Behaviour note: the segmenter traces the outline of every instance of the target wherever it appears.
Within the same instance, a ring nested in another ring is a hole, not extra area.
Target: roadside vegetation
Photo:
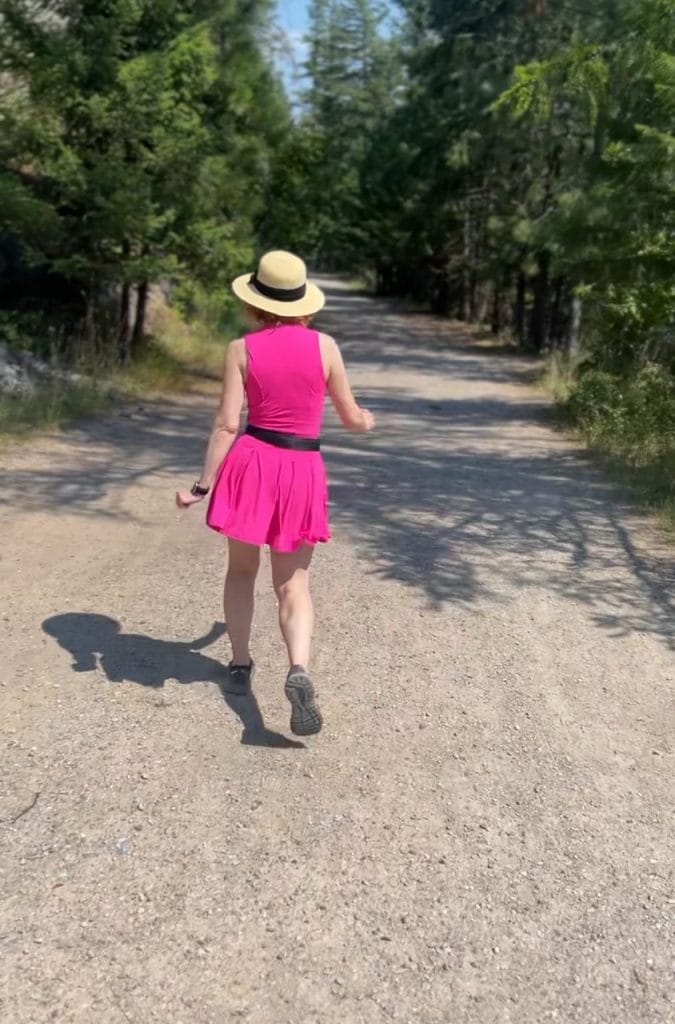
[[[3,399],[0,422],[56,420],[96,403],[100,381],[113,379],[122,390],[183,387],[187,366],[206,360],[231,315],[227,283],[268,247],[294,248],[313,266],[372,282],[374,291],[489,330],[550,363],[548,378],[570,424],[653,506],[672,511],[675,500],[675,12],[672,0],[604,0],[583,4],[530,0],[311,0],[301,94],[289,99],[278,71],[279,38],[272,0],[125,2],[0,0],[0,339],[12,341],[26,316],[41,319],[27,334],[36,353],[75,367],[95,364],[94,381],[43,396],[43,401]],[[152,293],[161,281],[187,328],[152,326]]]

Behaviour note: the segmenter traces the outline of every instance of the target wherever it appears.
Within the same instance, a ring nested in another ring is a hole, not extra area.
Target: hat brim
[[[316,285],[309,281],[307,282],[305,295],[300,299],[288,302],[272,299],[263,295],[251,282],[251,273],[238,276],[232,283],[232,289],[235,295],[244,303],[262,311],[285,317],[299,317],[310,316],[320,311],[325,304],[325,295]]]

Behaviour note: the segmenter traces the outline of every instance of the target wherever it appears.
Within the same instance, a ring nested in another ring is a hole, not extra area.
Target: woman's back
[[[251,424],[265,429],[311,437],[319,437],[327,388],[318,332],[299,324],[283,324],[261,330],[246,337],[247,368],[245,385],[248,404],[248,417]]]

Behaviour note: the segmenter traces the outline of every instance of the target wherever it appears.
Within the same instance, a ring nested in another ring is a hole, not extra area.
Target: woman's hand
[[[361,423],[357,429],[357,431],[363,433],[370,432],[375,427],[375,419],[373,414],[369,410],[361,408],[360,410],[361,416]]]
[[[183,509],[189,508],[191,506],[202,501],[205,496],[203,495],[194,495],[189,491],[177,491],[175,498],[177,507]]]

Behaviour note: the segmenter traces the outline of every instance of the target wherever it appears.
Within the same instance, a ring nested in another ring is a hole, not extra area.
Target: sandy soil
[[[153,403],[3,453],[1,571],[0,1018],[3,1023],[169,1024],[543,1024],[666,1024],[673,1021],[673,678],[675,674],[675,565],[665,541],[552,425],[546,400],[532,388],[529,362],[483,350],[452,327],[421,316],[406,317],[327,281],[331,304],[322,323],[342,340],[358,395],[378,416],[378,430],[368,438],[346,436],[330,419],[325,450],[332,481],[334,541],[314,559],[318,618],[314,672],[327,725],[321,736],[303,745],[291,740],[283,691],[284,660],[267,564],[261,576],[254,640],[258,671],[254,698],[225,702],[216,683],[227,653],[220,608],[224,546],[203,527],[203,513],[177,515],[172,491],[195,477],[212,413],[212,395]]]

